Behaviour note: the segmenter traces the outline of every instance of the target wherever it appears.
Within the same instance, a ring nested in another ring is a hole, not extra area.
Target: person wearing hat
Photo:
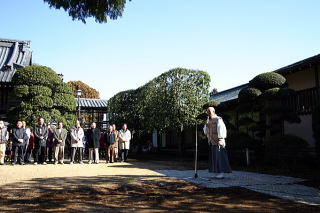
[[[204,130],[204,134],[208,137],[209,151],[209,172],[216,174],[214,178],[220,179],[224,179],[224,173],[232,173],[231,168],[229,164],[227,152],[225,148],[226,146],[225,138],[227,137],[227,130],[222,118],[216,115],[214,107],[209,107],[207,110],[208,117],[205,123]]]

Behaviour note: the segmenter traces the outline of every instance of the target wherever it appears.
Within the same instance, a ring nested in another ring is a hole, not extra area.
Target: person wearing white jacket
[[[228,157],[227,153],[225,148],[226,146],[225,138],[227,137],[227,130],[222,118],[216,115],[214,107],[209,107],[207,110],[208,117],[205,123],[204,130],[204,134],[208,137],[209,151],[209,173],[219,173],[214,177],[220,179],[224,178],[224,173],[231,173],[231,168],[229,164]]]
[[[83,145],[84,131],[82,127],[81,129],[80,121],[78,120],[77,119],[75,127],[71,130],[71,159],[70,164],[74,164],[75,162],[75,157],[77,150],[79,154],[79,163],[82,164],[83,164]]]
[[[121,155],[122,157],[121,162],[126,162],[127,160],[128,153],[130,146],[131,134],[130,130],[127,129],[127,124],[123,124],[122,128],[119,132],[120,147],[121,151]]]

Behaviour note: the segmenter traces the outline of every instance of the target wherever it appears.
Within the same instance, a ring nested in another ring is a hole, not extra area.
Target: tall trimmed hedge
[[[266,72],[268,73],[263,73],[258,75],[252,79],[249,83],[250,87],[256,88],[262,90],[262,91],[273,88],[278,87],[282,87],[285,85],[286,81],[285,77],[277,73],[273,72]]]
[[[33,65],[18,69],[12,80],[15,85],[14,93],[21,102],[16,107],[10,110],[10,119],[13,123],[18,119],[25,120],[29,125],[33,126],[39,117],[45,118],[46,122],[54,122],[63,121],[67,128],[71,128],[76,118],[74,114],[69,113],[75,111],[76,105],[75,99],[72,95],[72,91],[68,84],[62,82],[60,78],[51,68],[37,65]]]

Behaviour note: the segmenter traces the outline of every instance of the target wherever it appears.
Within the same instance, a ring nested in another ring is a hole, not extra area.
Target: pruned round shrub
[[[268,73],[263,73],[253,78],[249,83],[250,87],[258,88],[259,89],[263,91],[271,88],[278,87],[283,87],[286,83],[286,78],[281,75],[277,73],[273,72],[266,72]]]
[[[26,85],[17,85],[19,86],[15,86],[14,90],[14,94],[18,97],[23,97],[28,95],[29,93],[29,87]]]
[[[58,84],[61,80],[59,76],[50,68],[45,66],[35,65],[31,65],[33,66],[27,66],[18,70],[17,71],[14,76],[13,75],[12,81],[14,84],[19,85],[25,84],[30,86],[35,85],[42,85],[50,87],[50,86],[54,84]]]
[[[39,118],[44,118],[45,122],[47,123],[51,121],[50,117],[50,113],[47,111],[35,111],[32,116],[32,123],[35,124],[36,124]]]
[[[239,93],[238,97],[240,102],[246,102],[255,100],[257,97],[261,95],[261,91],[259,89],[253,88],[244,88],[246,89],[242,89]]]
[[[30,102],[31,102],[31,103],[34,107],[43,108],[51,108],[53,106],[53,102],[52,98],[51,98],[47,96],[36,96],[32,98]]]
[[[274,136],[269,138],[265,141],[265,155],[267,162],[277,164],[282,164],[289,165],[297,163],[299,161],[303,161],[306,156],[306,152],[305,151],[308,146],[308,143],[303,139],[297,136],[291,135],[287,134],[289,135],[278,136]]]
[[[52,94],[52,90],[49,88],[45,86],[35,85],[29,87],[29,91],[30,95],[35,96],[51,96]]]
[[[57,84],[54,89],[54,92],[57,93],[63,93],[73,95],[73,93],[71,87],[70,88],[69,84],[62,82],[58,84]]]
[[[76,102],[74,96],[73,96],[69,94],[60,93],[56,93],[53,98],[54,100],[54,105],[60,108],[64,108],[66,110],[71,111],[75,110],[76,106]]]
[[[65,113],[63,116],[64,119],[65,117],[65,128],[69,130],[74,126],[77,119],[76,115],[69,113]]]
[[[280,90],[280,88],[276,87],[274,88],[268,89],[263,92],[260,97],[260,98],[267,99],[274,99],[279,97],[278,94]]]

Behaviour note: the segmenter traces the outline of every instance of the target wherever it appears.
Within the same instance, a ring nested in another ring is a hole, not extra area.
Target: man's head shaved
[[[215,110],[214,107],[208,107],[207,111],[214,112],[215,114]]]
[[[211,117],[215,116],[215,111],[214,107],[208,107],[207,109],[207,113],[209,117]]]

